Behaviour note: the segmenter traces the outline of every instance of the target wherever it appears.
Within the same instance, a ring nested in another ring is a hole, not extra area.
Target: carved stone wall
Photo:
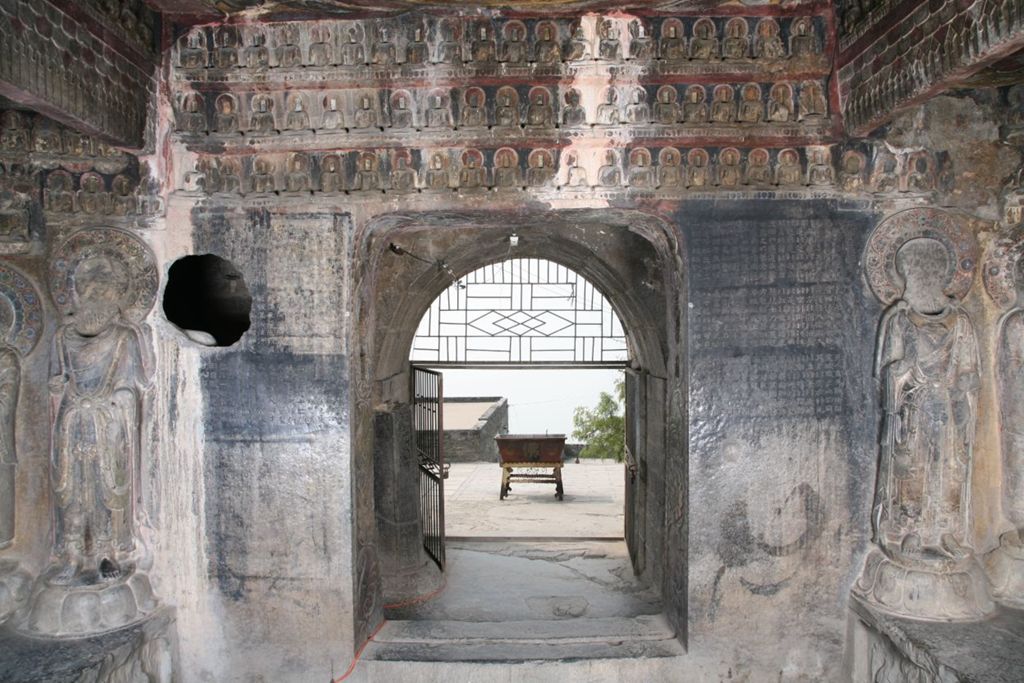
[[[839,46],[839,85],[845,125],[854,134],[865,134],[889,120],[896,110],[947,89],[993,62],[1014,52],[1024,46],[1024,11],[1019,0],[980,0],[968,3],[946,2],[935,3],[850,0],[846,3]]]
[[[148,102],[154,86],[156,16],[143,2],[135,0],[129,3],[101,3],[95,0],[74,4],[38,0],[3,0],[0,4],[0,94],[26,106],[30,106],[82,132],[98,135],[112,144],[137,149],[143,146]]]

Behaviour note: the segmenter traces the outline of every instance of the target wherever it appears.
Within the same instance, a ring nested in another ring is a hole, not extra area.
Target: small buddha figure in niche
[[[638,19],[633,19],[629,24],[628,28],[630,35],[629,58],[632,60],[643,61],[652,59],[654,56],[654,43],[649,31],[645,23]]]
[[[731,86],[727,85],[720,85],[715,87],[713,94],[713,101],[711,109],[711,120],[716,123],[731,123],[735,121],[736,117],[736,105],[734,97],[734,92]]]
[[[190,93],[182,99],[181,110],[178,114],[178,130],[193,134],[201,135],[206,133],[207,127],[206,115],[204,111],[204,102],[202,96],[197,93]],[[50,141],[55,139],[58,145],[60,141],[59,133],[55,137],[45,138],[38,136],[34,139],[34,151],[45,153],[49,151]],[[214,127],[219,131],[219,126]],[[60,151],[59,145],[56,150]]]
[[[705,100],[706,96],[704,88],[698,85],[693,85],[686,88],[686,99],[683,105],[683,119],[686,124],[703,124],[708,122],[708,108]]]
[[[586,36],[582,25],[578,23],[574,25],[570,41],[565,52],[565,61],[571,62],[588,60],[592,59],[592,50],[590,41]]]
[[[520,124],[518,101],[515,91],[510,88],[501,88],[497,95],[497,101],[495,109],[495,126],[501,128],[518,128]]]
[[[236,163],[232,160],[228,159],[223,161],[220,168],[220,186],[219,191],[226,194],[241,194],[241,180]]]
[[[791,121],[793,117],[793,112],[792,89],[788,84],[782,83],[775,83],[770,90],[768,105],[768,120],[775,123],[785,123]]]
[[[3,114],[2,124],[0,124],[0,149],[19,151],[24,150],[27,143],[27,134],[21,114],[15,111],[8,111]],[[94,156],[95,143],[92,137],[69,128],[64,128],[64,146],[68,156],[79,158]]]
[[[286,128],[290,131],[297,131],[310,130],[310,126],[309,117],[304,103],[304,99],[300,96],[294,96],[290,108],[286,121]]]
[[[629,167],[627,179],[627,183],[629,187],[639,189],[653,189],[656,185],[654,169],[651,163],[651,159],[649,151],[645,148],[640,148],[632,151],[629,155]]]
[[[344,183],[341,168],[341,162],[339,156],[331,154],[324,157],[321,162],[320,183],[320,191],[326,193],[336,193],[344,190]]]
[[[405,63],[412,65],[422,65],[427,63],[429,51],[425,41],[422,27],[416,27],[412,32],[406,48],[406,56]]]
[[[251,133],[264,134],[270,134],[276,132],[276,125],[272,111],[272,101],[269,97],[262,95],[256,95],[252,101],[253,111],[251,115],[249,128]]]
[[[254,31],[250,37],[250,45],[244,49],[244,62],[246,67],[250,69],[265,69],[270,67],[270,53],[269,49],[266,45],[266,37],[261,31]]]
[[[323,113],[321,121],[321,130],[334,131],[345,129],[345,120],[342,112],[338,107],[338,100],[337,96],[332,94],[324,98],[323,105]]]
[[[73,213],[75,209],[74,202],[74,194],[70,175],[64,171],[53,171],[48,174],[46,181],[46,189],[44,195],[44,206],[47,211],[57,213]]]
[[[934,175],[932,168],[931,160],[927,153],[918,153],[912,156],[908,164],[909,169],[906,185],[908,191],[915,192],[929,192],[933,190],[935,185]]]
[[[379,128],[379,117],[371,99],[368,95],[362,95],[359,100],[359,105],[353,117],[353,128],[358,129]]]
[[[710,178],[709,157],[707,152],[703,148],[691,149],[688,155],[687,182],[688,187],[701,189],[710,185]]]
[[[378,38],[372,47],[372,54],[371,63],[376,66],[392,66],[397,64],[397,47],[390,39],[390,32],[387,27],[383,26],[378,29]]]
[[[447,96],[439,92],[434,92],[429,97],[429,107],[426,113],[426,126],[432,128],[452,128],[452,118]]]
[[[811,19],[805,17],[795,20],[792,26],[792,34],[790,38],[790,54],[792,58],[804,58],[816,55],[820,52],[820,47],[813,26]]]
[[[610,87],[605,90],[604,101],[598,106],[597,115],[597,125],[602,126],[614,126],[620,124],[620,115],[618,103],[618,94],[615,88]]]
[[[454,23],[448,22],[442,22],[441,29],[442,40],[438,47],[435,63],[454,65],[462,65],[463,63],[461,43],[459,41],[458,31]]]
[[[654,108],[654,121],[659,124],[664,125],[673,125],[677,123],[681,116],[681,111],[677,101],[678,97],[678,93],[674,86],[666,85],[659,88],[657,92],[656,102]]]
[[[195,29],[187,35],[185,43],[179,50],[179,64],[181,68],[188,69],[198,69],[207,67],[208,56],[206,46],[206,36],[203,29]]]
[[[407,155],[400,153],[394,156],[392,164],[391,175],[391,190],[400,193],[407,193],[416,191],[416,178],[415,171],[410,167]]]
[[[734,148],[726,148],[720,152],[719,156],[717,172],[717,184],[722,187],[730,188],[734,188],[740,185],[742,178],[742,170],[740,162],[740,153]]]
[[[878,148],[876,152],[874,167],[871,178],[871,185],[873,190],[877,192],[892,192],[899,190],[899,182],[897,174],[898,161],[892,153],[883,148]]]
[[[528,163],[526,179],[528,187],[544,187],[549,185],[553,178],[555,170],[553,158],[547,150],[535,150],[528,156]]]
[[[341,62],[341,66],[362,66],[365,62],[365,52],[359,31],[354,27],[350,27],[347,32],[346,39],[343,43],[340,50]]]
[[[681,189],[685,187],[684,171],[680,152],[676,149],[671,147],[666,147],[659,152],[658,179],[658,187],[666,190]]]
[[[499,149],[495,154],[494,160],[495,166],[493,172],[494,187],[497,189],[509,189],[521,187],[522,183],[520,173],[518,156],[514,149],[507,148]]]
[[[545,89],[537,88],[531,94],[530,104],[527,109],[526,126],[529,128],[554,128],[554,118],[549,104],[550,96]]]
[[[486,188],[487,184],[486,179],[486,170],[482,164],[482,156],[477,150],[468,150],[463,154],[462,161],[462,166],[459,173],[459,181],[458,185],[460,189],[472,191]]]
[[[233,96],[227,94],[218,96],[216,101],[217,109],[217,114],[214,120],[214,126],[218,133],[231,134],[236,134],[241,130],[242,126],[239,120],[238,104],[234,100]]]
[[[760,86],[753,83],[742,86],[741,91],[741,100],[737,117],[739,122],[749,124],[761,123],[764,115],[764,108],[761,99],[761,93]]]
[[[709,61],[719,58],[719,43],[716,33],[715,25],[709,19],[699,19],[693,26],[693,36],[690,41],[690,60]]]
[[[253,161],[253,172],[251,180],[253,192],[259,194],[273,193],[276,192],[276,184],[274,174],[274,164],[266,158],[258,157]]]
[[[907,241],[895,254],[896,269],[904,283],[903,297],[888,309],[882,319],[875,366],[884,410],[879,467],[872,517],[875,543],[892,557],[959,558],[968,555],[966,526],[979,378],[979,352],[973,324],[957,300],[944,292],[950,271],[950,254],[943,242],[929,238],[918,238]]]
[[[489,64],[497,61],[497,54],[496,43],[494,39],[489,25],[481,23],[478,27],[471,45],[470,54],[472,61],[478,64]]]
[[[799,99],[800,120],[815,119],[824,118],[827,114],[827,101],[822,87],[820,83],[816,81],[806,81],[801,84]]]
[[[120,216],[129,216],[137,213],[137,204],[134,184],[127,176],[119,174],[112,181],[111,186],[112,190],[111,197],[111,208],[113,215]]]
[[[537,35],[534,53],[534,61],[540,64],[548,65],[559,63],[562,57],[560,45],[557,41],[557,28],[550,22],[541,22],[537,27]]]
[[[619,37],[619,30],[613,21],[605,20],[600,25],[599,34],[598,55],[600,59],[617,62],[622,60],[622,52],[621,43]]]
[[[747,164],[744,175],[744,184],[754,186],[766,186],[771,185],[772,176],[770,165],[770,159],[768,151],[762,147],[751,150],[748,156]]]
[[[409,95],[404,91],[399,91],[392,97],[391,116],[391,127],[395,129],[409,129],[414,128],[414,112],[410,102]]]
[[[293,155],[288,165],[288,170],[285,176],[285,191],[292,193],[299,193],[308,192],[310,188],[310,181],[308,169],[308,159],[302,154]]]
[[[46,118],[41,117],[36,119],[32,136],[32,149],[41,154],[59,154],[63,152],[63,141],[58,124]],[[180,130],[191,130],[200,134],[206,132],[206,119],[204,109],[204,99],[197,93],[192,93],[186,97],[186,101],[193,94],[193,102],[183,102],[182,113],[189,117],[199,114],[201,118],[182,121],[179,125]]]
[[[726,35],[723,41],[722,48],[722,52],[724,60],[742,60],[748,57],[750,44],[748,33],[748,27],[745,19],[741,17],[735,17],[727,22],[725,27]]]
[[[784,46],[781,37],[778,23],[773,18],[766,18],[759,21],[757,26],[753,52],[756,59],[773,60],[783,59],[786,55]]]
[[[104,187],[102,178],[98,174],[90,172],[83,175],[80,180],[80,188],[77,194],[76,201],[79,212],[91,215],[101,215],[109,213],[109,196]]]
[[[795,149],[787,148],[779,152],[775,174],[775,184],[781,186],[798,186],[802,184],[803,176],[799,155]]]
[[[647,94],[644,89],[638,87],[633,90],[631,100],[626,107],[626,122],[632,124],[646,124],[650,122],[651,118],[650,108],[647,102]]]
[[[280,68],[292,68],[302,66],[302,58],[301,49],[299,45],[299,34],[298,27],[294,25],[287,25],[280,31],[280,40],[277,50],[277,63]]]
[[[580,166],[578,162],[578,158],[576,154],[570,154],[567,158],[567,187],[574,188],[589,187],[589,183],[587,177],[586,169]]]
[[[30,138],[24,117],[18,110],[6,110],[0,116],[0,150],[11,152],[27,152]],[[85,156],[80,150],[78,153],[72,153],[73,156]],[[69,153],[74,148],[69,145]],[[73,136],[69,136],[70,140],[74,140]],[[80,142],[77,149],[81,149]]]
[[[357,165],[357,170],[355,175],[352,189],[357,191],[370,192],[375,192],[381,190],[381,186],[379,168],[379,159],[376,154],[367,152],[359,155]]]
[[[662,33],[659,45],[659,55],[662,60],[673,62],[684,61],[688,58],[685,39],[682,34],[683,34],[682,24],[677,20],[670,19],[665,21],[662,25]]]
[[[449,174],[445,160],[441,153],[434,153],[431,157],[429,166],[426,170],[423,183],[424,188],[430,190],[446,190],[450,189],[450,179]]]
[[[807,184],[811,186],[822,186],[834,184],[835,176],[830,155],[823,149],[813,149],[808,163],[807,178]]]
[[[310,44],[307,63],[311,66],[316,67],[323,67],[333,65],[333,53],[330,41],[330,31],[326,27],[315,27],[310,28]]]
[[[216,41],[217,45],[214,55],[214,64],[216,68],[223,69],[232,69],[239,66],[237,33],[231,27],[222,27],[217,33]]]
[[[525,40],[525,30],[522,24],[517,21],[507,23],[504,29],[504,34],[505,38],[502,47],[501,61],[510,64],[524,64],[527,60],[529,47]]]
[[[579,127],[587,124],[585,109],[580,105],[581,97],[580,92],[575,89],[571,89],[566,92],[564,97],[566,104],[562,114],[562,125],[565,127]]]
[[[864,172],[866,164],[863,155],[853,150],[849,150],[842,156],[839,178],[839,185],[842,190],[848,192],[860,192],[864,187]]]
[[[605,188],[610,188],[622,186],[622,172],[620,166],[618,154],[613,150],[607,150],[605,153],[604,164],[598,169],[598,185]]]
[[[464,93],[463,100],[464,103],[460,115],[460,127],[470,129],[487,127],[487,113],[484,105],[485,97],[483,91],[478,88],[470,88]]]

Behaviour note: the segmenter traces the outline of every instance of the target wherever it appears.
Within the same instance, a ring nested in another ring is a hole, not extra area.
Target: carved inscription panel
[[[804,419],[839,418],[849,407],[846,374],[844,370],[843,334],[852,306],[848,272],[849,239],[839,226],[829,221],[784,220],[732,222],[696,229],[690,237],[692,309],[690,313],[695,417],[726,414],[739,418]]]

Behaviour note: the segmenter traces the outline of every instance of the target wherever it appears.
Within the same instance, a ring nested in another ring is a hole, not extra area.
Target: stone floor
[[[514,482],[506,500],[499,500],[501,469],[497,463],[452,463],[445,485],[445,505],[446,531],[448,538],[568,538],[619,539],[623,537],[624,486],[624,465],[608,460],[584,460],[577,464],[569,461],[563,468],[564,501],[555,499],[553,484],[543,484]]]

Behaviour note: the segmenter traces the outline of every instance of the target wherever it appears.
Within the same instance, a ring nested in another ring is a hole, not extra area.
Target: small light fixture
[[[509,242],[511,247],[517,247],[519,242],[519,237],[516,233],[512,233],[509,237]]]

